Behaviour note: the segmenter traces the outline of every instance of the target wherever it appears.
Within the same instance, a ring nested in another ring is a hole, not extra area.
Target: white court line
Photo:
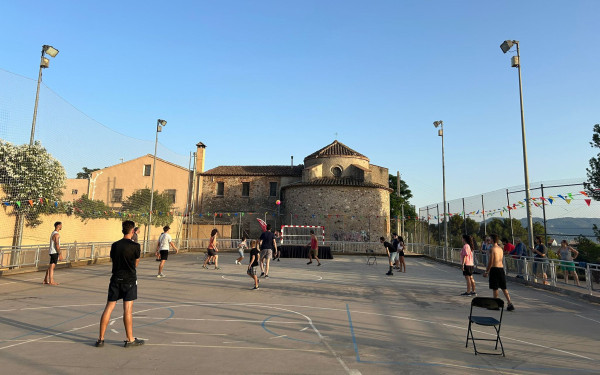
[[[163,332],[166,334],[172,334],[191,335],[198,335],[217,336],[226,336],[229,334],[218,334],[208,333],[190,332]]]
[[[600,321],[599,321],[589,318],[576,314],[575,315],[575,316],[588,320],[595,322],[600,324]]]
[[[225,322],[236,322],[257,323],[262,323],[264,320],[257,320],[235,319],[217,319],[195,318],[169,318],[169,320],[195,321],[202,321]],[[304,324],[304,322],[300,321],[275,321],[271,324]],[[142,319],[157,320],[163,320],[166,318],[154,317],[136,317],[136,320]],[[180,307],[179,305],[175,307]],[[190,305],[185,305],[188,306]]]
[[[116,320],[111,320],[109,324],[111,327],[115,322]]]
[[[327,351],[318,350],[302,349],[294,348],[286,349],[288,348],[270,347],[255,347],[251,346],[247,347],[241,346],[233,346],[211,345],[173,344],[144,344],[147,346],[164,346],[171,347],[175,346],[186,347],[209,348],[222,349],[238,349],[263,350],[286,351],[303,352],[320,353],[324,354]]]
[[[279,283],[282,283],[282,281],[286,283],[301,282],[311,282],[322,281],[323,277],[319,276],[315,276],[318,278],[314,280],[298,279],[280,278],[274,277],[276,278],[270,277],[269,278],[270,282],[274,280]],[[225,275],[220,276],[225,280],[232,281],[242,281],[242,277],[241,275],[239,280],[235,279],[229,278]]]
[[[0,283],[0,286],[2,286],[17,283],[28,281],[32,281],[41,279],[41,277],[39,277],[37,278],[28,279],[22,280],[14,281],[2,283]],[[40,283],[41,285],[41,282]]]
[[[310,327],[304,327],[304,328],[299,331],[304,331]]]
[[[116,330],[114,329],[111,329],[111,333],[112,332],[116,334],[120,333]]]

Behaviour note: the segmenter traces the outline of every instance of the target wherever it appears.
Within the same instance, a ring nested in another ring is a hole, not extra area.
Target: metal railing
[[[551,286],[564,288],[566,285],[563,280],[565,272],[569,272],[569,278],[572,284],[576,284],[570,271],[575,271],[579,278],[579,286],[582,290],[586,290],[588,294],[593,295],[593,292],[599,290],[600,274],[600,264],[595,264],[575,261],[571,262],[554,259],[530,257],[524,257],[514,258],[509,255],[504,257],[503,264],[506,274],[515,276],[524,280],[536,283],[544,283]],[[431,258],[459,265],[461,264],[460,248],[449,248],[446,252],[443,246],[437,246],[421,244],[409,244],[408,247],[414,252],[419,253]],[[487,255],[477,250],[474,255],[474,260],[476,268],[485,270],[487,263]]]

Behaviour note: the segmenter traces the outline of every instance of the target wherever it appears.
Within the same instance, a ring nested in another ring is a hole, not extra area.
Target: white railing
[[[563,287],[566,285],[560,275],[564,277],[564,273],[574,269],[580,279],[580,287],[587,290],[588,294],[592,295],[594,291],[599,289],[598,284],[600,281],[600,264],[595,264],[575,261],[571,262],[554,259],[530,257],[526,257],[514,258],[509,255],[504,257],[503,266],[504,264],[505,273],[527,281],[543,283],[556,287]],[[434,259],[460,265],[461,261],[460,255],[461,249],[457,248],[450,248],[445,251],[444,247],[438,246],[419,244],[410,244],[409,246],[413,251]],[[474,255],[475,266],[482,271],[486,269],[485,256],[480,251],[476,251]],[[568,273],[571,283],[575,284],[572,274]],[[545,281],[543,276],[544,272],[547,277]]]

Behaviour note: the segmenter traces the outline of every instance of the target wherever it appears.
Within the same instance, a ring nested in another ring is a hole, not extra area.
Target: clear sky
[[[71,178],[80,166],[103,167],[108,162],[93,166],[96,155],[103,154],[116,163],[126,154],[112,148],[110,140],[94,142],[97,125],[140,139],[135,154],[153,153],[156,118],[169,121],[160,138],[161,145],[179,155],[184,164],[199,140],[207,145],[206,167],[247,164],[251,165],[288,164],[293,154],[296,162],[336,139],[369,157],[373,164],[387,167],[393,175],[398,169],[413,191],[417,207],[442,200],[441,145],[432,121],[444,120],[445,132],[447,195],[450,200],[523,183],[523,171],[517,69],[509,67],[511,53],[504,55],[498,46],[506,39],[520,40],[530,176],[531,182],[584,177],[589,158],[596,153],[589,145],[594,123],[599,123],[600,1],[307,1],[54,1],[5,1],[0,7],[3,30],[0,34],[0,69],[23,77],[30,87],[17,99],[0,87],[0,105],[20,107],[27,143],[41,46],[48,43],[61,51],[44,72],[46,90],[40,98],[39,132],[44,135],[44,129],[67,135],[70,143],[46,142],[74,153],[83,146],[90,155],[72,158],[84,165],[67,168]],[[49,90],[63,98],[84,121],[73,115],[48,114]],[[62,126],[74,126],[78,131],[64,130]],[[170,160],[167,150],[161,156]]]

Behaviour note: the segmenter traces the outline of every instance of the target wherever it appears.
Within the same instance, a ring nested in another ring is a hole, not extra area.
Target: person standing
[[[389,276],[393,275],[392,269],[396,259],[398,256],[397,250],[393,245],[386,241],[384,237],[380,237],[380,241],[383,245],[386,250],[388,256],[389,262],[389,271],[385,274]]]
[[[514,245],[505,237],[501,240],[504,245],[503,249],[504,251],[504,255],[507,256],[512,253],[512,252],[515,248],[515,245]]]
[[[313,264],[312,263],[313,256],[317,262],[317,266],[321,266],[320,259],[319,261],[318,254],[318,241],[314,232],[314,230],[310,230],[311,239],[310,239],[308,256],[309,262],[308,261],[307,265]]]
[[[236,266],[237,265],[241,265],[244,258],[244,250],[248,248],[247,245],[246,240],[247,242],[247,238],[244,234],[240,243],[238,246],[238,250],[239,256],[235,261]]]
[[[174,244],[171,237],[168,233],[171,227],[167,226],[163,227],[163,233],[159,236],[156,253],[157,255],[160,254],[160,262],[159,264],[157,278],[164,278],[165,276],[162,271],[165,263],[168,258],[169,253],[169,249],[172,248],[178,253],[178,248]]]
[[[486,236],[485,240],[483,242],[481,248],[482,262],[485,266],[486,265],[488,264],[488,260],[489,250],[491,250],[492,246],[493,246],[491,240],[490,236]]]
[[[209,242],[207,250],[207,255],[205,259],[204,263],[202,267],[206,269],[208,268],[207,265],[213,258],[214,260],[215,270],[220,270],[220,267],[218,267],[218,257],[217,252],[219,251],[217,245],[217,239],[219,232],[215,227],[211,232],[211,236]]]
[[[250,258],[247,273],[254,281],[254,286],[253,290],[259,290],[259,281],[257,275],[257,270],[260,262],[259,257],[260,259],[260,253],[257,247],[257,241],[252,239],[251,243]]]
[[[42,284],[53,285],[60,285],[54,279],[54,271],[58,261],[63,259],[61,253],[60,240],[60,236],[59,232],[62,228],[62,222],[54,222],[54,230],[51,235],[50,239],[49,252],[50,260],[48,269],[46,271],[44,280]]]
[[[280,260],[281,253],[280,248],[281,244],[282,246],[281,239],[281,232],[279,231],[275,231],[274,234],[274,238],[276,242],[278,245],[275,250],[273,260],[277,259],[278,263]]]
[[[398,270],[399,270],[405,273],[406,272],[405,255],[405,244],[402,236],[398,236],[398,243],[397,247],[398,255],[398,259],[396,263],[398,266]]]
[[[277,251],[277,245],[269,223],[266,228],[266,231],[262,233],[259,239],[259,245],[261,250],[260,259],[261,277],[269,278],[270,262],[273,256],[273,250]]]
[[[534,277],[537,277],[538,271],[538,265],[540,265],[539,269],[541,270],[544,285],[549,285],[547,279],[547,275],[546,270],[549,264],[549,261],[547,257],[547,250],[542,241],[541,236],[536,236],[535,241],[535,246],[533,250],[534,256],[533,269],[533,273]]]
[[[559,249],[559,255],[562,262],[561,268],[564,274],[565,284],[568,284],[568,275],[570,271],[574,279],[577,286],[580,286],[579,280],[575,268],[574,259],[576,259],[579,254],[577,250],[570,246],[569,247],[566,240],[561,240],[561,246]],[[574,256],[571,254],[574,253]]]
[[[139,243],[138,239],[139,227],[135,227],[133,231],[132,241],[137,242],[135,243]]]
[[[509,293],[506,284],[506,279],[503,264],[503,249],[498,244],[498,235],[492,234],[490,238],[492,245],[491,249],[489,251],[489,258],[486,270],[482,276],[486,278],[489,274],[489,288],[493,290],[493,297],[498,299],[498,289],[502,289],[504,295],[507,301],[507,311],[514,311],[515,309],[511,301]]]
[[[513,258],[517,260],[517,278],[524,278],[523,272],[524,268],[524,259],[527,255],[527,250],[525,246],[519,237],[515,237],[515,242],[516,246],[510,253]]]
[[[398,249],[398,238],[397,233],[392,233],[392,243],[391,243],[394,248]],[[397,258],[393,266],[393,269],[397,269],[399,268],[398,266],[399,260],[398,262]]]
[[[133,337],[132,326],[132,321],[133,301],[137,299],[137,280],[136,269],[139,263],[141,251],[140,244],[132,241],[133,231],[135,225],[133,221],[124,221],[122,224],[122,232],[124,235],[122,239],[112,244],[110,253],[110,257],[112,262],[112,274],[109,285],[107,303],[100,320],[99,337],[95,344],[96,347],[103,347],[105,334],[112,313],[119,299],[123,299],[123,321],[127,340],[123,343],[125,348],[143,345],[145,341]]]
[[[475,282],[473,276],[474,265],[473,258],[473,245],[471,237],[472,236],[464,235],[462,237],[463,243],[463,247],[461,251],[461,261],[462,271],[466,281],[467,287],[467,291],[460,295],[467,296],[477,296],[475,289]]]

